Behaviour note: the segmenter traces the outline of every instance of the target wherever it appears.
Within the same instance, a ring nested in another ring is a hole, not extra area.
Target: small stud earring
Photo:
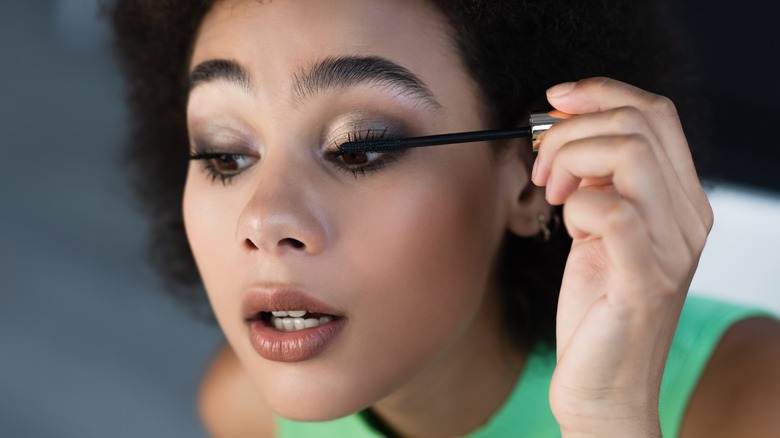
[[[550,240],[551,235],[551,231],[547,223],[546,218],[544,214],[539,214],[537,218],[539,225],[539,232],[538,236],[542,241],[547,242]]]

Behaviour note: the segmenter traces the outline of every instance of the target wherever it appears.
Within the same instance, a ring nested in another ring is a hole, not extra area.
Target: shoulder
[[[200,417],[209,435],[215,438],[233,438],[252,437],[269,438],[274,436],[276,418],[261,396],[255,385],[229,346],[225,346],[215,356],[204,376],[198,396],[198,405]]]
[[[751,317],[732,324],[720,339],[690,399],[680,431],[681,438],[713,437],[775,436],[780,427],[780,375],[780,321],[765,317]]]

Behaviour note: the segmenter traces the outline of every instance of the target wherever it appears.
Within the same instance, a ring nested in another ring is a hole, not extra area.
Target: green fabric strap
[[[668,356],[660,393],[659,410],[663,436],[667,438],[677,438],[690,397],[715,348],[726,331],[737,322],[748,318],[761,316],[772,317],[767,311],[754,308],[728,304],[708,298],[689,296],[687,300]]]
[[[737,321],[756,316],[769,316],[767,312],[752,308],[731,305],[706,298],[691,296],[686,301],[670,351],[661,388],[659,407],[663,436],[667,438],[677,437],[688,401],[711,355],[725,331]],[[466,437],[473,438],[495,438],[514,437],[555,438],[560,437],[560,431],[549,406],[548,391],[556,360],[554,349],[539,344],[533,351],[515,388],[506,402],[490,421]],[[370,427],[360,413],[335,420],[324,422],[297,422],[279,418],[277,436],[283,438],[313,437],[322,438],[380,438],[384,436]]]

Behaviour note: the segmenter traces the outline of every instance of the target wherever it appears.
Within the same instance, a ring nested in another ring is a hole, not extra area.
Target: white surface
[[[762,306],[780,315],[780,265],[778,254],[780,250],[780,195],[770,192],[764,192],[728,184],[720,184],[707,191],[716,217],[715,223],[700,261],[699,267],[691,287],[692,293],[711,296],[735,302]]]

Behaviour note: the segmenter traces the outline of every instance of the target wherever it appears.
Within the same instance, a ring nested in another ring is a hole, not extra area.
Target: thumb
[[[649,101],[652,101],[652,94],[631,85],[615,80],[603,77],[595,77],[573,82],[567,82],[556,85],[547,90],[547,99],[553,107],[560,111],[571,114],[583,114],[603,111],[626,106],[633,106],[641,109],[647,106]]]

